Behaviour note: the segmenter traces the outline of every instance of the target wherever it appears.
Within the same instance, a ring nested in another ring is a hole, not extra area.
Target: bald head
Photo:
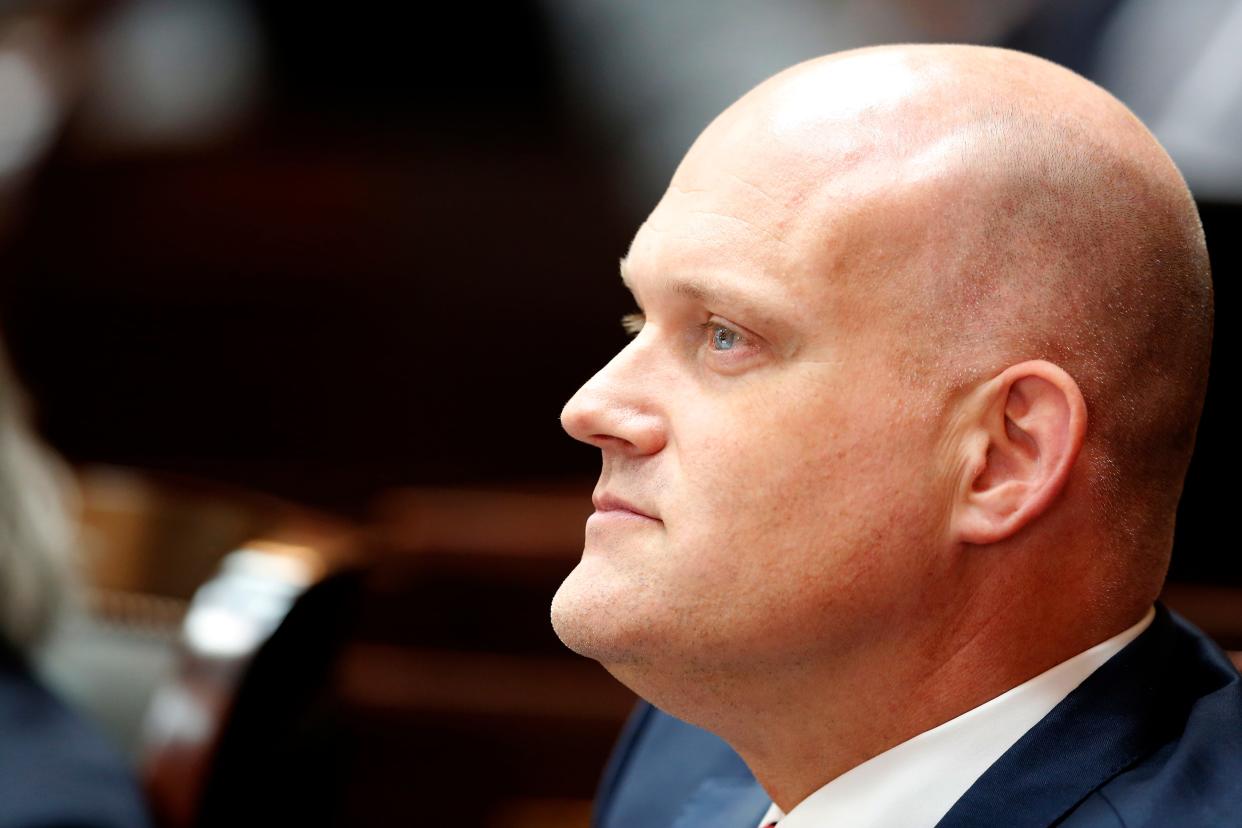
[[[1210,334],[1211,292],[1202,236],[1190,196],[1168,157],[1126,109],[1097,87],[1045,61],[997,49],[916,46],[868,49],[802,64],[764,83],[718,117],[694,144],[632,244],[622,272],[640,308],[633,340],[575,394],[561,414],[567,432],[601,450],[602,469],[582,559],[555,596],[552,621],[562,639],[664,709],[721,735],[740,752],[777,802],[795,802],[847,768],[996,696],[1131,626],[1151,608],[1167,559],[1173,515],[1201,404]]]
[[[674,177],[673,188],[688,192],[723,167],[757,196],[767,233],[808,254],[835,289],[849,327],[888,353],[929,416],[947,417],[957,399],[976,384],[1023,360],[1047,360],[1063,368],[1077,383],[1087,403],[1089,427],[1070,491],[1104,531],[1099,539],[1124,552],[1120,587],[1154,595],[1167,562],[1176,507],[1202,403],[1211,337],[1212,295],[1206,251],[1194,202],[1173,163],[1145,127],[1113,96],[1066,69],[1022,53],[978,47],[901,45],[843,53],[796,66],[760,85],[719,117],[702,135]]]

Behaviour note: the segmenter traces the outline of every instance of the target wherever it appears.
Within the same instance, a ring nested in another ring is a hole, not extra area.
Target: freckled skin
[[[809,62],[770,79],[720,115],[696,141],[631,245],[623,273],[646,320],[634,339],[566,404],[561,421],[571,436],[601,448],[600,497],[621,498],[653,520],[599,515],[588,521],[583,558],[553,599],[552,622],[560,638],[658,706],[721,735],[737,749],[775,800],[787,809],[843,771],[1014,686],[1130,625],[1147,609],[1157,576],[1108,606],[1095,599],[1117,560],[1103,557],[1109,527],[1091,512],[1094,467],[1080,461],[1087,410],[1074,377],[1056,365],[975,333],[993,324],[979,296],[996,305],[1009,301],[1003,287],[958,285],[948,265],[961,261],[967,232],[994,211],[986,199],[992,179],[963,160],[977,137],[957,123],[965,90],[1005,107],[1016,98],[1040,117],[1080,116],[1112,151],[1139,158],[1172,199],[1184,197],[1184,185],[1154,140],[1115,100],[1069,72],[1025,55],[972,47],[884,47]],[[1039,324],[1100,328],[1049,304]],[[959,308],[936,305],[940,295],[966,297]],[[1028,294],[1015,287],[1012,304],[1024,309]]]

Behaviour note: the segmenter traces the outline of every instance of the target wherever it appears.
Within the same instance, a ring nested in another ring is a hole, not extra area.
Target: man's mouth
[[[611,493],[603,493],[595,495],[592,499],[597,514],[617,513],[617,516],[622,516],[628,513],[638,517],[656,521],[660,521],[653,513]]]

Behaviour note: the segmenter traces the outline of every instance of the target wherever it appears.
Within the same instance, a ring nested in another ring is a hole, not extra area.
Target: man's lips
[[[644,518],[658,521],[659,519],[652,514],[615,495],[604,493],[593,497],[592,500],[597,513],[627,513]]]

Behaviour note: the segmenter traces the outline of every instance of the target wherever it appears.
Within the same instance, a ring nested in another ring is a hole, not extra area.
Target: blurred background
[[[83,599],[40,656],[44,675],[101,726],[140,772],[162,824],[416,825],[432,803],[449,805],[459,826],[585,826],[593,787],[632,698],[597,667],[563,652],[546,622],[549,597],[578,554],[598,453],[563,436],[557,418],[562,402],[624,343],[618,317],[631,309],[615,263],[696,133],[723,107],[769,74],[807,57],[869,43],[928,40],[1003,44],[1049,57],[1093,79],[1125,100],[1169,148],[1199,200],[1217,277],[1217,328],[1212,385],[1180,519],[1169,599],[1230,647],[1242,647],[1242,567],[1225,524],[1224,381],[1236,351],[1234,275],[1242,226],[1242,0],[768,0],[540,0],[491,4],[281,3],[265,0],[0,1],[0,326],[38,433],[71,463],[81,492]]]

